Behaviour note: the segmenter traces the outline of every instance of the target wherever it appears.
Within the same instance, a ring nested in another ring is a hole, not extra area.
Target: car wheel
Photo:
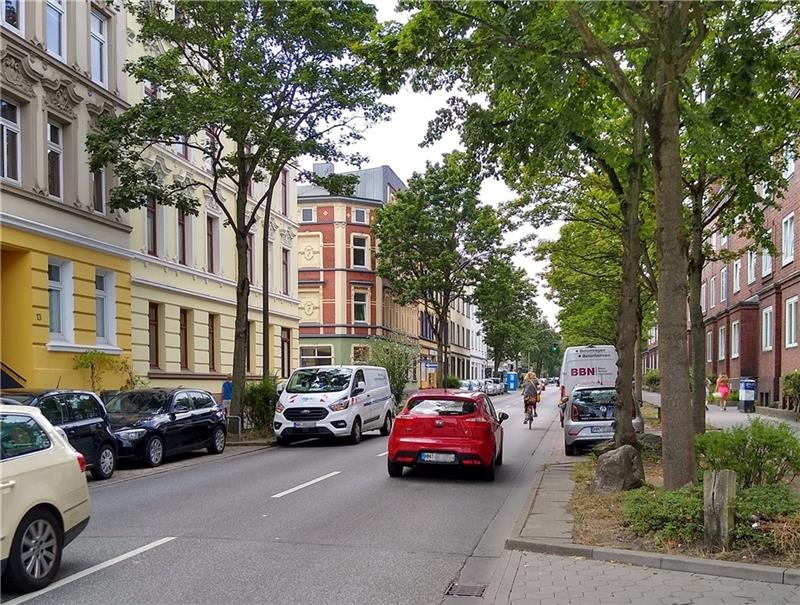
[[[226,435],[224,430],[221,426],[217,426],[213,432],[212,443],[208,446],[207,451],[211,454],[220,454],[224,451],[226,443]]]
[[[575,455],[575,451],[576,449],[574,444],[567,444],[565,441],[565,455],[568,456],[573,456]]]
[[[501,442],[500,452],[499,453],[496,458],[495,463],[496,466],[501,466],[503,463],[503,443]]]
[[[356,445],[360,443],[362,438],[362,430],[360,418],[356,418],[353,425],[349,438],[350,444]]]
[[[484,481],[491,482],[495,481],[495,470],[496,462],[494,458],[493,458],[488,466],[484,467],[483,472],[483,477]]]
[[[162,464],[164,456],[164,449],[163,440],[158,436],[152,436],[146,444],[145,448],[144,459],[146,464],[151,467],[156,467]]]
[[[380,430],[380,434],[384,436],[388,436],[391,432],[392,426],[393,421],[391,412],[387,412],[385,418],[384,422]]]
[[[63,542],[63,532],[60,524],[54,515],[46,509],[34,509],[25,515],[17,529],[11,547],[7,570],[10,582],[20,592],[28,592],[41,589],[51,583],[59,569]]]
[[[403,473],[403,465],[395,463],[387,459],[387,470],[390,477],[401,477]]]
[[[97,454],[95,463],[91,470],[92,476],[98,480],[105,480],[110,478],[114,472],[116,464],[116,455],[112,447],[108,444],[103,444]]]

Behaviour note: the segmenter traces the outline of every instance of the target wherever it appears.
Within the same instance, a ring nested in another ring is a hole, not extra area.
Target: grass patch
[[[641,413],[647,429],[656,430],[661,430],[661,421],[659,417],[659,408],[656,407],[646,402],[641,405]]]

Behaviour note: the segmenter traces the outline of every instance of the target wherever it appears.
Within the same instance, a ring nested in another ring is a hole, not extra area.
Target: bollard
[[[728,548],[730,541],[730,532],[734,525],[734,513],[733,504],[736,493],[736,473],[731,470],[710,471],[706,470],[703,477],[704,491],[704,530],[705,544],[707,548]]]

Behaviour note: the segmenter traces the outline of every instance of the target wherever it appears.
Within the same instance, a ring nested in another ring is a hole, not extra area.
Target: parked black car
[[[226,440],[226,429],[223,412],[208,392],[192,388],[161,389],[157,388],[127,391],[119,393],[108,402],[107,408],[117,442],[119,457],[131,457],[153,467],[161,465],[165,456],[205,448],[212,454],[218,454],[224,451]]]
[[[47,390],[2,392],[3,403],[14,403],[22,405],[37,407],[50,422],[64,431],[72,447],[83,455],[92,474],[97,479],[108,479],[113,475],[116,465],[118,449],[116,440],[112,432],[106,408],[94,393],[80,390]]]

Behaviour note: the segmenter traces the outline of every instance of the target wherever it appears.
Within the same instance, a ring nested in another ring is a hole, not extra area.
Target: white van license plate
[[[449,463],[451,464],[456,462],[455,454],[449,453],[436,453],[424,452],[420,454],[420,462],[445,463]]]
[[[293,425],[294,428],[315,428],[317,425],[317,423],[313,421],[303,421],[299,422],[294,422]]]
[[[592,426],[591,428],[591,432],[594,433],[613,433],[614,429],[610,426]]]

